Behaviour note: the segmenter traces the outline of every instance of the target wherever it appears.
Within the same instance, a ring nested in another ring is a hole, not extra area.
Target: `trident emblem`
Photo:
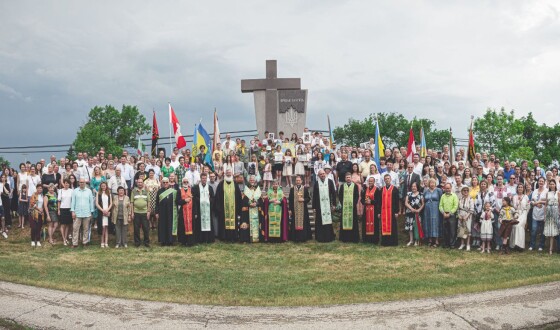
[[[298,115],[297,111],[292,107],[294,106],[290,106],[290,107],[286,112],[286,123],[290,125],[293,128],[296,123],[297,123]]]

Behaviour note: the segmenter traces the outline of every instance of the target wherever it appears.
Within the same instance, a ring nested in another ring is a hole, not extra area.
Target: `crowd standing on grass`
[[[492,153],[478,153],[468,162],[463,148],[452,156],[448,145],[443,146],[441,151],[428,149],[422,158],[418,148],[407,161],[407,148],[386,149],[376,163],[374,144],[335,147],[319,132],[306,131],[301,137],[294,134],[289,138],[279,131],[277,138],[267,132],[262,139],[256,135],[250,142],[227,135],[207,157],[205,145],[196,150],[175,148],[168,157],[161,149],[157,155],[106,155],[102,146],[95,156],[80,151],[75,159],[50,157],[50,161],[20,163],[18,170],[2,166],[0,178],[2,236],[9,240],[9,232],[30,226],[31,247],[41,247],[41,241],[70,247],[87,246],[95,239],[102,248],[110,247],[110,235],[115,235],[114,248],[128,248],[129,224],[131,223],[134,246],[150,246],[150,230],[157,230],[159,244],[163,246],[178,244],[189,246],[216,241],[254,243],[316,240],[320,242],[340,241],[397,246],[399,232],[407,234],[409,246],[440,247],[470,251],[476,249],[483,253],[534,250],[560,253],[559,179],[557,166],[543,166],[538,160],[517,162],[497,159]],[[398,228],[397,219],[404,215],[404,227]],[[311,210],[315,213],[314,232],[310,218]]]

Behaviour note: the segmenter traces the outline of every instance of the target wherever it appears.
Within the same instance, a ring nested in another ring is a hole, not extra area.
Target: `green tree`
[[[409,131],[412,126],[416,143],[420,145],[421,137],[421,128],[423,128],[426,140],[427,148],[434,148],[441,150],[442,146],[449,143],[449,131],[445,130],[436,130],[434,121],[429,119],[414,117],[412,121],[407,120],[403,114],[394,113],[378,113],[377,118],[379,121],[380,131],[385,147],[396,147],[407,146],[409,137]],[[341,127],[336,127],[333,131],[335,139],[339,144],[358,145],[363,142],[368,142],[375,134],[375,116],[371,114],[362,121],[350,118],[348,123]]]
[[[515,118],[514,111],[506,112],[504,108],[499,111],[492,109],[488,109],[483,117],[474,119],[474,132],[475,139],[482,150],[496,154],[500,159],[509,158],[513,156],[516,149],[527,146],[527,141],[523,138],[524,126],[522,121]]]
[[[4,158],[5,157],[0,156],[0,166],[4,164],[5,164],[9,167],[11,167],[10,162]]]
[[[78,131],[72,147],[69,151],[69,157],[76,151],[92,154],[96,154],[102,146],[104,147],[107,153],[112,153],[117,155],[122,153],[123,148],[136,146],[138,135],[150,132],[150,126],[147,122],[145,116],[140,114],[137,106],[123,105],[121,112],[112,106],[108,105],[103,107],[97,106],[91,109],[88,115],[88,120]]]
[[[560,125],[558,123],[550,127],[544,124],[540,127],[540,139],[539,143],[542,148],[540,148],[540,152],[535,157],[540,160],[542,164],[546,166],[551,164],[553,160],[560,160]]]

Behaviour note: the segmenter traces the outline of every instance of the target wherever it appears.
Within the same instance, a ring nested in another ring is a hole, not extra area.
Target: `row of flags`
[[[192,157],[196,157],[200,152],[200,146],[205,146],[205,150],[204,163],[209,164],[213,169],[212,152],[216,149],[216,145],[220,142],[220,134],[217,113],[215,109],[214,114],[214,136],[212,139],[201,123],[195,124],[193,139]],[[172,106],[169,103],[169,123],[174,134],[169,137],[173,136],[176,148],[181,149],[187,146],[186,141],[181,131],[181,126]],[[156,118],[155,111],[153,113],[151,154],[154,158],[157,153],[157,145],[159,138],[159,130]],[[145,151],[146,147],[139,136],[137,150],[138,155],[142,155]]]
[[[375,161],[378,167],[380,166],[380,159],[385,153],[385,148],[381,136],[378,121],[376,121],[375,140]],[[412,126],[409,131],[409,139],[407,149],[407,154],[406,156],[407,162],[412,162],[414,154],[417,153],[416,143]],[[469,131],[468,160],[470,162],[475,159],[475,147],[473,129],[473,122],[474,116],[471,116],[471,122]],[[427,145],[423,127],[421,127],[420,138],[420,157],[427,157]],[[452,128],[450,128],[449,133],[450,133],[449,150],[450,162],[453,162],[455,154],[454,149],[454,144],[452,132]]]

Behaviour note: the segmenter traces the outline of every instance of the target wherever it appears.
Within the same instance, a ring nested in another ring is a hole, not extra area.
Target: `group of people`
[[[18,171],[3,165],[0,184],[1,195],[2,235],[6,238],[11,227],[31,226],[31,246],[40,246],[42,228],[46,225],[49,244],[56,244],[55,238],[59,225],[62,244],[74,247],[91,243],[91,230],[97,230],[101,247],[109,247],[109,233],[116,233],[116,248],[128,246],[128,225],[132,223],[135,246],[150,245],[149,232],[157,228],[159,244],[165,246],[177,243],[189,246],[200,243],[210,243],[217,239],[230,242],[303,242],[313,238],[322,243],[338,239],[343,242],[360,242],[390,246],[398,245],[398,231],[408,234],[407,246],[422,245],[470,250],[474,247],[487,254],[493,249],[509,254],[510,249],[523,250],[526,244],[525,230],[530,230],[529,250],[543,250],[548,242],[549,253],[560,252],[560,225],[558,199],[558,167],[552,166],[547,172],[538,163],[501,161],[492,154],[478,152],[470,162],[466,160],[464,148],[452,155],[449,146],[443,146],[442,151],[428,150],[421,157],[420,150],[407,156],[407,148],[386,149],[378,163],[373,160],[375,150],[373,141],[360,147],[344,146],[336,148],[319,132],[310,133],[306,130],[301,138],[295,134],[286,139],[281,131],[276,139],[267,132],[261,140],[257,135],[248,144],[242,139],[233,140],[229,134],[212,150],[174,149],[167,158],[162,150],[154,158],[147,155],[133,156],[125,152],[117,158],[102,149],[95,155],[79,152],[73,160],[51,156],[50,162],[21,163]],[[404,225],[400,229],[396,219],[404,215]],[[211,152],[212,162],[206,163],[206,152]],[[314,213],[314,224],[310,220],[310,213]]]

